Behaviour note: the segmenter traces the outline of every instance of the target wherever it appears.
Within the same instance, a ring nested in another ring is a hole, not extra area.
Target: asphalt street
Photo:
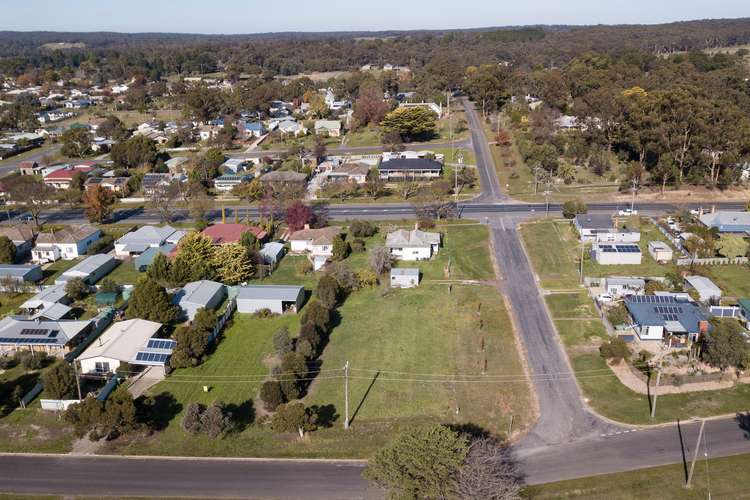
[[[361,475],[364,464],[355,462],[339,462],[205,459],[185,460],[150,458],[127,458],[107,456],[74,457],[41,455],[33,456],[1,455],[0,460],[0,490],[6,493],[27,494],[168,497],[295,499],[326,499],[337,500],[382,498],[382,492],[368,485]]]
[[[501,192],[497,174],[487,140],[484,133],[481,121],[472,103],[466,98],[462,98],[463,105],[471,132],[472,142],[474,148],[481,189],[481,195],[476,199],[479,201],[502,201],[509,200],[509,197]]]

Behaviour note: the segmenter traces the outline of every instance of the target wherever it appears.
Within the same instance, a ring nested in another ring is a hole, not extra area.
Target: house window
[[[95,368],[96,372],[101,373],[105,373],[110,371],[110,366],[108,362],[96,362],[95,364]]]

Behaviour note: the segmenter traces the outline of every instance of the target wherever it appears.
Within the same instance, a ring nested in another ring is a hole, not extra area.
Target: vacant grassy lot
[[[0,293],[0,317],[4,317],[5,315],[15,313],[21,305],[34,294],[28,293]]]
[[[730,301],[742,298],[750,297],[750,267],[743,265],[727,265],[725,266],[709,266],[700,268],[698,273],[706,276],[713,280],[722,290],[724,299]]]
[[[144,273],[141,273],[135,269],[134,262],[125,260],[121,262],[107,277],[111,279],[116,283],[121,285],[128,284],[135,284]]]
[[[708,473],[705,463],[700,459],[696,466],[691,489],[687,490],[683,486],[685,482],[685,470],[682,464],[677,464],[621,473],[604,475],[553,483],[525,488],[523,497],[536,500],[553,499],[575,499],[579,500],[594,499],[626,500],[633,499],[659,499],[663,500],[704,499],[709,496],[709,480],[711,498],[747,498],[750,490],[750,475],[746,473],[750,465],[750,455],[739,455],[732,457],[711,459],[708,464]]]
[[[502,433],[513,414],[515,431],[523,430],[531,421],[530,395],[501,297],[494,288],[476,285],[454,285],[451,293],[446,285],[433,282],[441,277],[450,257],[456,275],[469,279],[486,279],[493,276],[488,254],[486,228],[478,225],[452,224],[439,227],[446,232],[446,249],[432,262],[409,263],[424,270],[423,284],[415,290],[389,290],[386,285],[353,292],[338,310],[339,317],[320,360],[319,373],[312,383],[304,402],[309,405],[332,406],[332,427],[316,431],[303,439],[275,435],[257,417],[264,412],[256,401],[259,388],[269,371],[265,361],[272,351],[272,334],[284,325],[295,335],[299,328],[299,315],[290,315],[265,319],[239,313],[208,361],[199,367],[179,370],[150,391],[160,402],[159,418],[163,432],[118,443],[109,452],[180,455],[235,456],[367,457],[407,425],[440,422],[469,422]],[[183,410],[192,401],[208,403],[216,399],[224,400],[240,418],[241,431],[224,440],[214,441],[202,436],[187,438],[180,426]],[[304,257],[287,256],[266,283],[299,283],[312,290],[320,275],[300,274],[298,265]],[[342,428],[343,398],[343,365],[347,360],[351,362],[350,395],[352,428],[345,432]],[[454,382],[456,374],[480,376],[484,368],[489,375],[514,375],[512,383],[489,377],[474,383]],[[367,253],[358,253],[345,261],[353,270],[367,266]],[[383,242],[386,227],[381,233],[366,240],[368,249]],[[457,258],[460,248],[468,255]]]

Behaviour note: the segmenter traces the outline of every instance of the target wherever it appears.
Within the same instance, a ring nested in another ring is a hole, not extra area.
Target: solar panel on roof
[[[147,343],[146,349],[169,349],[169,350],[173,349],[176,342],[172,340],[166,339],[150,339]]]
[[[58,336],[59,332],[58,330],[55,330],[51,331],[48,337],[51,338],[56,338]]]
[[[48,331],[49,330],[43,329],[23,329],[20,331],[20,335],[47,335]]]

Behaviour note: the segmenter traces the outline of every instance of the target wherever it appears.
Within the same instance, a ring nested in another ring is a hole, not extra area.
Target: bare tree
[[[418,192],[419,188],[419,183],[415,181],[404,180],[404,181],[398,183],[397,191],[403,200],[407,200]]]
[[[373,249],[370,256],[370,264],[373,270],[377,275],[381,275],[390,270],[393,263],[393,257],[391,254],[389,249],[383,246],[381,246]]]
[[[35,179],[31,176],[20,176],[10,183],[8,189],[11,200],[20,205],[29,212],[37,229],[39,228],[39,216],[44,207],[51,203],[55,196],[55,190],[51,188],[42,182]]]
[[[165,186],[159,186],[155,188],[151,197],[151,206],[159,212],[163,222],[171,222],[173,217],[175,201],[180,198],[180,189],[176,182]]]
[[[463,465],[459,470],[455,480],[455,490],[459,497],[463,499],[492,500],[514,500],[520,498],[521,487],[518,472],[511,458],[509,450],[503,443],[491,438],[485,438],[474,440],[471,444]]]

